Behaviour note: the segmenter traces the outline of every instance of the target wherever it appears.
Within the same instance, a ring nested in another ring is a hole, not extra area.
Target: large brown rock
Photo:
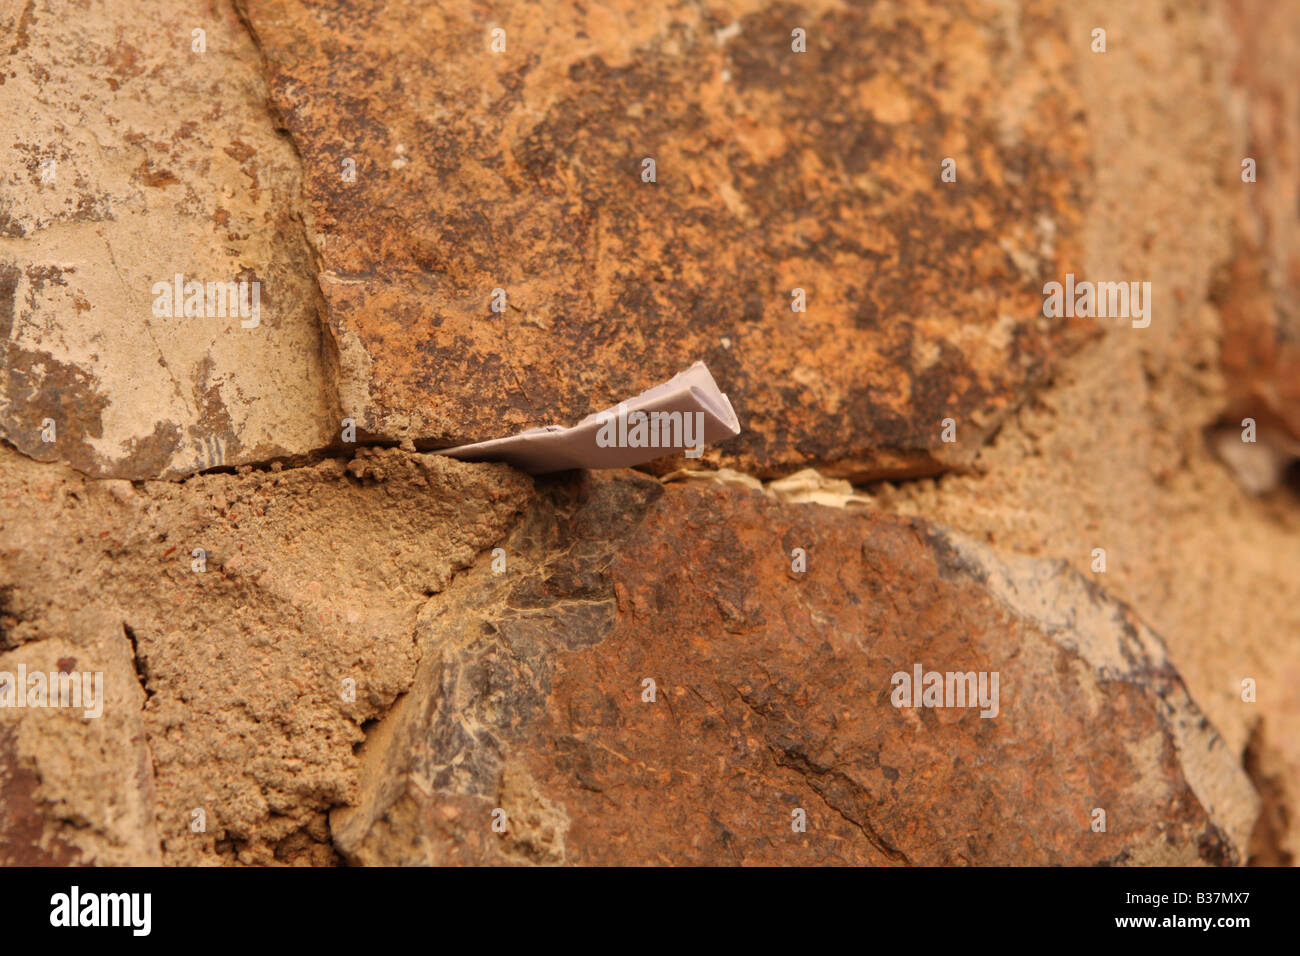
[[[1159,639],[1128,610],[1061,562],[1008,560],[923,521],[784,504],[738,488],[669,485],[625,474],[553,482],[506,547],[505,571],[482,561],[421,614],[421,664],[410,692],[368,738],[363,751],[361,803],[332,815],[334,841],[349,860],[365,863],[653,863],[1059,864],[1239,862],[1254,817],[1255,795],[1239,764],[1189,698]],[[895,708],[891,676],[917,666],[939,671],[999,673],[997,714],[983,718],[981,709]],[[794,549],[806,552],[807,571],[792,570]],[[806,812],[806,833],[791,827],[797,809]],[[491,827],[497,810],[504,811],[505,833]],[[1105,832],[1092,829],[1105,811]]]
[[[836,475],[929,473],[964,460],[1060,352],[1062,330],[1042,317],[1042,284],[1068,269],[1087,181],[1079,98],[1069,78],[1070,44],[1053,3],[1028,2],[1013,19],[980,2],[800,7],[764,2],[702,8],[697,4],[529,2],[493,14],[448,2],[410,8],[370,2],[325,5],[287,0],[239,0],[270,72],[273,102],[303,161],[305,210],[341,368],[341,405],[371,436],[446,445],[497,437],[526,426],[576,420],[704,359],[736,407],[746,430],[713,458],[767,476],[813,463]],[[952,417],[960,443],[943,443],[942,421]],[[945,158],[956,160],[957,182],[940,181]],[[807,293],[807,313],[791,312],[795,288]],[[504,314],[489,309],[496,288],[509,297]],[[796,28],[806,32],[806,53],[791,51]],[[656,182],[641,179],[646,157],[656,162]],[[491,49],[496,27],[505,30],[505,52]]]

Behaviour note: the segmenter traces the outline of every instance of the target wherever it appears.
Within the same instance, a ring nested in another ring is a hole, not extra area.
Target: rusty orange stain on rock
[[[502,16],[508,49],[491,53],[486,15],[435,2],[418,21],[376,6],[241,0],[267,61],[275,106],[305,163],[305,191],[331,329],[340,355],[345,409],[369,435],[436,446],[500,437],[523,427],[574,421],[704,359],[747,426],[709,460],[766,476],[814,464],[833,475],[859,476],[928,473],[969,457],[998,420],[1046,375],[1067,336],[1042,317],[1042,284],[1073,263],[1070,245],[1089,175],[1079,104],[1068,77],[1062,27],[1051,4],[1029,3],[1018,28],[971,2],[924,10],[887,2],[865,11],[750,4],[732,20],[683,2],[648,9],[626,0],[600,12],[575,3],[521,4]],[[962,445],[944,445],[939,425],[946,416],[958,420]],[[807,53],[791,52],[791,23],[807,28]],[[488,308],[494,288],[507,290],[510,307],[498,315]],[[1023,51],[993,72],[987,62],[1006,47]],[[958,182],[940,182],[941,161],[957,159]],[[792,312],[792,289],[806,290],[807,312]],[[654,183],[640,179],[647,156],[657,163]],[[1001,94],[1015,86],[1019,107]]]

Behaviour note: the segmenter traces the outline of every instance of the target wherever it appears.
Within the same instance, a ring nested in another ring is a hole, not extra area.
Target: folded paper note
[[[674,378],[616,406],[600,411],[567,428],[553,425],[526,430],[514,436],[439,450],[440,454],[467,461],[503,461],[532,474],[579,468],[592,469],[630,467],[679,451],[689,458],[699,458],[706,444],[739,435],[741,429],[732,406],[701,361]]]

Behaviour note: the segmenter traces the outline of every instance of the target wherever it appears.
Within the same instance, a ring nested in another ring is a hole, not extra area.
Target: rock
[[[480,8],[250,0],[193,9],[169,0],[91,9],[45,0],[1,10],[0,123],[16,131],[0,179],[0,673],[104,674],[104,713],[0,708],[0,864],[667,863],[1289,863],[1297,851],[1297,711],[1300,520],[1289,491],[1247,496],[1207,447],[1268,493],[1296,454],[1296,115],[1296,11],[1259,0],[1106,9],[1109,52],[1089,51],[1097,9],[1057,2],[835,5],[523,2],[494,19]],[[529,480],[505,468],[430,461],[416,452],[581,417],[699,360],[708,361],[747,429],[702,464],[661,459],[638,473]],[[1044,323],[1041,286],[1065,275],[1152,284],[1151,327],[1119,325],[1074,351],[1090,326]],[[258,283],[260,317],[155,315],[155,284],[187,279]],[[894,707],[920,672],[986,675],[981,707]],[[1259,445],[1239,443],[1245,415],[1259,420]],[[1258,160],[1258,183],[1240,181],[1242,157]],[[947,472],[940,480],[862,483]]]
[[[129,502],[101,483],[30,462],[7,450],[0,457],[0,485],[14,492],[0,499],[0,581],[7,582],[0,672],[75,657],[78,669],[106,670],[112,693],[101,719],[85,720],[65,710],[0,710],[0,742],[17,737],[18,753],[0,760],[12,766],[0,805],[19,815],[79,824],[53,828],[69,843],[68,857],[118,863],[329,863],[333,857],[324,811],[355,798],[355,747],[364,722],[382,715],[410,685],[417,659],[412,637],[417,609],[508,530],[532,490],[529,479],[499,465],[469,465],[436,456],[411,456],[395,450],[363,451],[348,464],[330,459],[313,468],[196,477],[184,483],[147,483]],[[31,825],[0,821],[0,853],[8,832],[12,858],[30,861],[47,843],[26,838]],[[97,609],[89,623],[81,608]]]
[[[1300,95],[1276,65],[1300,57],[1300,13],[1290,7],[1249,0],[1232,0],[1226,8],[1238,45],[1234,73],[1239,85],[1231,102],[1245,129],[1244,154],[1231,185],[1239,193],[1232,259],[1223,264],[1210,295],[1224,324],[1220,356],[1228,387],[1223,418],[1226,427],[1215,438],[1224,459],[1246,489],[1258,494],[1278,486],[1287,464],[1300,456],[1300,307],[1300,223],[1295,212],[1300,205]],[[1256,422],[1250,447],[1226,447],[1227,441],[1242,445],[1243,419]]]
[[[830,507],[871,506],[873,502],[870,496],[858,492],[850,482],[840,479],[827,479],[814,469],[805,469],[791,475],[770,482],[766,490],[780,500],[796,504],[814,503]]]
[[[1061,324],[1043,318],[1042,285],[1070,268],[1088,173],[1065,29],[1055,4],[1028,2],[1015,18],[990,16],[980,3],[957,3],[922,11],[903,3],[807,10],[769,3],[745,3],[732,17],[690,4],[518,4],[499,20],[454,4],[428,3],[419,12],[368,4],[322,8],[293,0],[239,0],[270,72],[273,101],[304,165],[304,199],[329,322],[339,355],[341,407],[372,438],[436,447],[501,437],[528,426],[572,423],[704,359],[736,407],[746,430],[708,460],[767,478],[813,465],[832,478],[930,473],[963,463],[1069,344]],[[505,52],[492,52],[492,29],[505,30]],[[806,52],[793,52],[795,29],[806,34]],[[947,159],[955,160],[956,182],[941,179]],[[956,443],[943,441],[946,418],[954,420]],[[808,310],[795,312],[797,288]]]
[[[303,454],[334,442],[340,427],[331,379],[332,343],[322,330],[319,293],[295,203],[299,191],[300,163],[272,125],[256,51],[233,10],[221,4],[200,11],[166,0],[88,9],[64,3],[10,4],[0,18],[8,54],[0,87],[0,127],[14,131],[10,154],[0,173],[0,438],[40,461],[63,461],[88,474],[136,479],[181,475],[192,471]],[[203,316],[157,315],[155,284],[171,285],[178,274],[204,285]],[[257,282],[259,323],[253,328],[214,293],[209,304],[207,283],[242,283],[250,317]]]
[[[156,788],[142,711],[145,695],[136,679],[131,646],[118,620],[96,608],[72,613],[61,628],[52,628],[21,647],[0,652],[0,682],[28,694],[32,687],[19,684],[18,676],[45,675],[47,694],[57,693],[54,675],[76,678],[95,698],[74,698],[69,682],[69,702],[81,706],[19,709],[9,706],[0,709],[0,865],[159,865],[162,861],[155,824]]]
[[[696,482],[667,485],[625,473],[552,481],[506,545],[504,573],[482,562],[426,607],[420,618],[421,661],[411,690],[369,736],[362,750],[361,801],[332,815],[334,841],[349,862],[369,864],[529,863],[612,864],[1230,864],[1242,861],[1258,802],[1241,766],[1188,696],[1160,641],[1132,612],[1060,562],[1007,558],[922,520],[782,503],[751,491]],[[898,675],[939,671],[1000,676],[980,707],[895,707]],[[792,570],[797,548],[804,551],[807,571]]]

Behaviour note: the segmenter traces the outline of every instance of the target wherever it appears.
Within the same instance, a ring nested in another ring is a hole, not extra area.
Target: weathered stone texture
[[[1238,423],[1243,416],[1255,417],[1263,429],[1277,432],[1292,445],[1290,454],[1300,457],[1300,95],[1290,71],[1278,70],[1278,65],[1300,61],[1300,12],[1289,5],[1237,0],[1227,5],[1238,51],[1233,67],[1234,95],[1229,104],[1245,131],[1244,156],[1255,161],[1254,182],[1243,182],[1241,168],[1232,170],[1231,186],[1239,195],[1234,258],[1224,265],[1213,292],[1224,326],[1221,359],[1229,381],[1227,420]]]
[[[179,4],[165,0],[101,4],[50,2],[7,3],[0,13],[0,127],[6,133],[0,170],[0,437],[36,459],[67,462],[87,474],[148,479],[305,453],[337,439],[339,426],[331,382],[332,343],[323,332],[311,253],[295,208],[301,165],[271,123],[256,50],[233,10],[223,3]],[[237,316],[210,316],[155,317],[153,286],[179,274],[195,282],[260,282],[260,326],[245,329]],[[204,30],[205,53],[194,52],[194,30]]]
[[[304,194],[330,322],[340,354],[342,407],[377,437],[446,445],[500,436],[525,426],[576,420],[704,359],[737,408],[746,430],[712,459],[767,476],[813,463],[836,475],[925,473],[964,460],[1029,386],[1042,381],[1065,333],[1042,316],[1041,284],[1068,268],[1087,178],[1079,98],[1069,79],[1066,38],[1051,4],[1027,2],[1014,19],[985,4],[843,6],[525,3],[499,7],[239,0],[269,67],[274,104],[304,162]],[[944,446],[939,430],[944,417],[956,419],[961,444]],[[490,29],[506,30],[506,52],[492,53]],[[807,30],[807,53],[791,52],[794,28]],[[940,182],[943,159],[956,160],[957,182]],[[497,287],[509,294],[505,314],[489,311]],[[807,294],[808,312],[791,312],[795,287]],[[641,181],[645,157],[656,162],[656,183]]]
[[[780,504],[746,490],[673,485],[625,475],[553,483],[506,547],[511,565],[504,575],[480,564],[421,615],[423,657],[412,690],[365,743],[361,805],[333,814],[334,840],[349,860],[366,863],[654,863],[1058,864],[1239,862],[1255,815],[1254,793],[1239,764],[1191,701],[1158,640],[1131,612],[1058,562],[1006,561],[922,521]],[[927,670],[1000,672],[1000,710],[987,720],[975,709],[898,709],[891,704],[891,676],[921,663]],[[489,826],[497,807],[513,822],[503,835]],[[792,549],[807,550],[807,572],[791,571]],[[1094,807],[1107,811],[1107,832],[1091,831]],[[807,833],[792,832],[794,809],[807,811]],[[646,677],[658,685],[654,703],[642,699]]]
[[[1251,413],[1288,457],[1300,439],[1297,309],[1298,13],[1266,0],[1161,5],[964,0],[941,4],[526,2],[511,5],[275,0],[90,5],[34,0],[0,8],[0,129],[13,132],[0,173],[0,669],[103,670],[109,693],[101,720],[57,710],[0,710],[0,864],[661,863],[1287,863],[1297,854],[1297,585],[1300,525],[1293,497],[1244,495],[1205,447],[1204,428]],[[395,450],[331,451],[343,415],[356,416],[361,438],[434,447],[577,418],[677,372],[704,358],[747,429],[705,461],[739,470],[652,479],[634,472],[542,479]],[[1119,328],[1072,352],[1097,323],[1045,323],[1041,285],[1069,271],[1094,280],[1153,282],[1151,327]],[[923,668],[1000,672],[1000,714],[892,707],[890,676]],[[262,281],[262,322],[152,316],[154,282],[186,278]],[[943,480],[862,485],[862,479],[944,471]],[[1240,182],[1242,156],[1259,161],[1259,183]],[[1087,50],[1097,24],[1109,31],[1107,54]],[[1108,550],[1106,574],[1087,571],[1093,548]],[[941,444],[942,418],[955,418],[960,443]],[[263,470],[184,476],[252,462]]]
[[[91,481],[5,453],[0,463],[0,580],[7,583],[0,671],[72,657],[78,670],[107,670],[111,696],[101,720],[61,711],[0,710],[0,717],[17,722],[22,768],[37,781],[50,819],[80,822],[67,839],[100,862],[168,862],[328,862],[333,858],[324,810],[354,798],[353,747],[362,740],[361,724],[383,714],[410,684],[418,656],[412,637],[417,609],[508,530],[532,488],[529,479],[500,465],[473,465],[393,451],[362,452],[350,464],[330,459],[313,468],[196,477],[182,484]],[[147,804],[126,858],[95,855],[86,839],[127,843],[109,824],[116,803]],[[204,810],[205,831],[191,831],[195,809]],[[116,750],[92,742],[110,730]],[[196,573],[194,549],[202,549],[205,570]],[[150,769],[144,780],[134,777],[142,759]],[[93,629],[82,609],[95,609]]]

